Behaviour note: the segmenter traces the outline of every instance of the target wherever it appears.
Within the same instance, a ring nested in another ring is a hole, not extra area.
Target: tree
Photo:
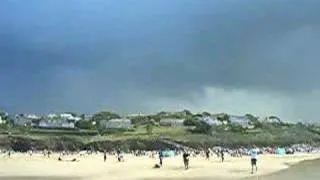
[[[0,110],[0,116],[2,119],[6,119],[7,117],[7,113],[5,112]]]
[[[210,134],[212,131],[212,127],[206,123],[202,121],[199,121],[196,123],[196,127],[193,131],[193,132],[206,134]]]
[[[244,128],[240,125],[236,124],[234,124],[230,125],[231,130],[230,128],[230,130],[233,132],[244,132]]]
[[[198,118],[191,118],[193,117],[185,119],[184,124],[186,126],[196,126],[199,122],[200,121],[196,119]]]
[[[151,120],[149,116],[136,116],[131,118],[130,117],[132,124],[139,126],[140,125],[145,125]]]
[[[92,120],[98,122],[100,122],[102,120],[108,120],[120,118],[121,117],[117,114],[112,112],[106,111],[102,111],[100,112],[99,112],[93,115]]]
[[[146,125],[146,131],[148,135],[151,135],[153,131],[153,128],[155,124],[154,121],[149,121]]]
[[[153,125],[149,124],[146,125],[146,130],[148,135],[151,135],[153,131]]]
[[[250,126],[251,125],[252,125],[257,128],[262,128],[262,122],[259,121],[258,118],[250,114],[249,114],[244,115],[248,118]]]
[[[208,112],[204,112],[201,114],[205,117],[211,116],[212,115]]]
[[[80,117],[82,120],[85,120],[85,114],[81,114]]]
[[[77,128],[82,129],[90,129],[94,126],[92,126],[92,122],[84,120],[80,120],[76,122],[75,125]]]
[[[227,114],[222,114],[221,116],[220,114],[217,118],[217,120],[222,121],[229,121],[229,115]]]
[[[185,110],[182,111],[184,112],[186,116],[192,116],[193,114],[192,115],[191,111],[185,109]]]

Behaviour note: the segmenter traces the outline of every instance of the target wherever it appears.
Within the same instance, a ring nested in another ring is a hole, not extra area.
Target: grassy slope
[[[16,129],[13,134],[16,136],[21,136],[37,140],[48,140],[61,138],[66,140],[71,139],[77,142],[81,142],[85,143],[107,141],[123,141],[135,139],[142,140],[151,140],[163,137],[193,146],[220,145],[226,145],[230,146],[258,144],[259,145],[285,144],[304,143],[320,143],[320,137],[319,133],[311,131],[305,128],[297,126],[282,126],[278,127],[272,126],[266,126],[261,129],[257,129],[244,132],[219,131],[219,132],[214,131],[212,135],[198,134],[194,134],[183,128],[167,127],[154,127],[152,134],[147,134],[145,127],[141,126],[132,131],[121,132],[117,132],[101,136],[97,135],[96,131],[92,130],[87,131],[83,130],[79,131],[55,130],[29,130],[20,131]],[[6,135],[2,135],[2,139],[8,136]]]

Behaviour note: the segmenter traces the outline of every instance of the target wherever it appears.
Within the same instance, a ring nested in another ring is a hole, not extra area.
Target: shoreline
[[[152,166],[159,161],[148,157],[136,157],[126,154],[125,157],[126,161],[121,163],[117,162],[115,156],[108,156],[106,164],[103,162],[101,154],[79,157],[80,162],[58,162],[57,159],[58,154],[53,154],[51,159],[42,157],[39,153],[31,157],[23,153],[18,153],[13,155],[12,159],[5,159],[1,157],[0,167],[7,167],[5,168],[0,168],[0,180],[29,180],[33,179],[64,180],[68,179],[75,180],[101,180],[107,178],[111,180],[115,179],[132,180],[154,180],[161,179],[170,180],[168,179],[177,180],[187,179],[205,180],[213,178],[219,180],[253,180],[256,176],[250,174],[250,170],[249,157],[238,158],[227,156],[226,162],[221,163],[219,159],[214,157],[208,162],[202,157],[192,158],[190,162],[190,169],[185,171],[180,157],[165,158],[163,168],[153,170]],[[297,155],[286,155],[282,157],[278,157],[273,155],[260,155],[261,163],[259,169],[259,177],[268,180],[280,175],[291,169],[296,169],[310,162],[320,163],[320,154],[301,154]]]
[[[320,173],[318,170],[318,168],[320,164],[320,158],[316,158],[318,159],[308,160],[304,160],[298,163],[293,163],[295,164],[288,165],[288,168],[280,170],[276,172],[270,174],[262,175],[264,176],[259,176],[259,179],[270,180],[286,179],[295,180],[299,180],[303,179],[308,180],[315,180],[319,179],[320,175]],[[252,178],[246,178],[242,180],[254,180],[257,178],[250,177]]]

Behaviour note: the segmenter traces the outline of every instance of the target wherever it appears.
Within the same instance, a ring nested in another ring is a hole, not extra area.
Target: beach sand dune
[[[206,161],[204,157],[190,158],[190,170],[184,170],[182,159],[181,157],[165,158],[163,167],[159,169],[153,169],[154,164],[158,163],[158,159],[152,159],[148,157],[134,157],[130,155],[125,155],[125,162],[117,162],[116,156],[108,156],[106,164],[103,161],[103,155],[101,154],[86,156],[87,157],[74,156],[64,157],[64,159],[78,158],[79,162],[62,162],[58,161],[58,154],[53,154],[52,158],[47,158],[40,154],[36,154],[30,157],[26,154],[15,153],[11,158],[0,156],[0,180],[35,180],[39,179],[58,180],[63,180],[67,179],[76,180],[100,180],[104,179],[113,180],[132,180],[177,179],[215,179],[221,180],[236,179],[257,179],[257,176],[268,178],[267,180],[274,180],[279,178],[280,176],[285,179],[284,176],[292,175],[292,170],[297,171],[306,166],[310,165],[314,161],[307,161],[302,163],[302,165],[294,165],[305,160],[312,160],[320,157],[319,155],[295,155],[279,157],[272,155],[263,155],[259,157],[259,173],[256,175],[250,175],[250,164],[249,157],[238,158],[226,157],[226,161],[222,163],[214,156],[210,161]],[[290,170],[284,170],[291,166]],[[312,169],[307,170],[312,172]]]

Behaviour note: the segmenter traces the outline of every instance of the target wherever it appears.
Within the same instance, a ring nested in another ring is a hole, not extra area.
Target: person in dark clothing
[[[224,149],[220,150],[220,153],[221,161],[224,162],[224,150],[222,150]]]
[[[121,162],[123,157],[121,154],[121,152],[119,148],[117,151],[117,156],[118,162]]]
[[[107,158],[106,151],[104,151],[104,152],[104,161],[105,163]]]
[[[48,157],[49,158],[50,158],[51,152],[52,151],[48,151],[47,155]]]
[[[159,152],[159,160],[160,162],[159,163],[161,167],[163,163],[163,153],[161,149]]]
[[[183,158],[185,169],[188,169],[189,167],[189,158],[190,154],[185,151],[184,150],[183,157]]]
[[[206,155],[206,160],[209,160],[210,156],[210,152],[209,148],[208,148],[205,153]]]

